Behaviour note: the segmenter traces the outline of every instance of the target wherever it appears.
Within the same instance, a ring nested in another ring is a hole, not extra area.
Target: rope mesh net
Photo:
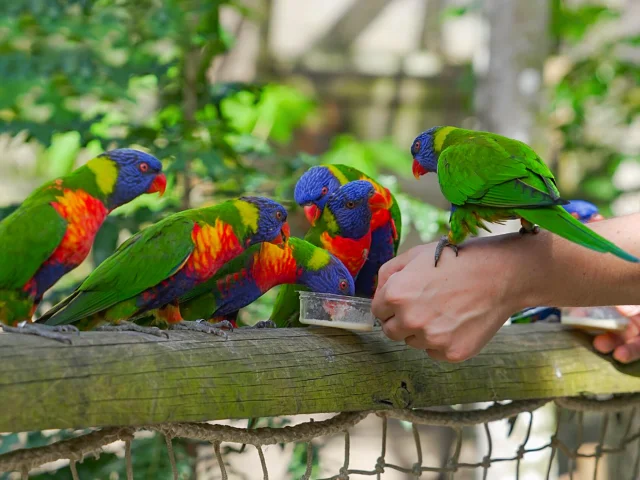
[[[578,460],[589,458],[595,460],[592,478],[609,478],[598,476],[600,460],[606,456],[623,455],[632,479],[640,478],[640,394],[625,394],[602,400],[583,398],[559,398],[551,400],[531,400],[492,404],[488,408],[442,411],[431,409],[349,412],[341,413],[322,421],[310,420],[297,425],[278,428],[267,427],[250,429],[212,423],[172,423],[131,427],[112,427],[99,429],[42,447],[14,450],[0,456],[0,472],[17,472],[9,478],[29,478],[29,473],[50,462],[67,459],[72,479],[79,479],[77,464],[88,456],[100,454],[107,445],[123,441],[127,480],[134,478],[131,444],[137,432],[154,432],[166,438],[166,449],[174,479],[180,478],[176,464],[172,439],[185,438],[209,443],[213,448],[215,462],[219,472],[215,478],[226,480],[231,478],[227,470],[229,451],[223,451],[223,443],[251,445],[259,459],[259,471],[252,473],[251,478],[270,479],[269,464],[265,457],[264,447],[277,444],[303,443],[307,445],[306,470],[300,479],[312,479],[313,454],[312,440],[339,435],[344,436],[343,461],[334,474],[316,478],[324,480],[343,480],[368,477],[383,479],[386,472],[394,471],[406,474],[406,478],[420,478],[427,472],[440,474],[436,478],[456,478],[464,470],[482,471],[482,478],[489,478],[492,465],[505,462],[513,462],[513,478],[521,478],[521,464],[527,455],[537,452],[549,451],[546,472],[539,472],[538,478],[550,478],[554,459],[561,454],[569,463],[569,478],[573,479],[573,468]],[[352,467],[352,429],[372,414],[379,417],[379,457],[367,470]],[[526,432],[510,456],[495,455],[490,424],[517,416],[525,423]],[[450,451],[444,460],[437,465],[426,462],[419,427],[424,425],[450,429],[453,434]],[[407,422],[407,435],[412,435],[415,446],[414,463],[405,465],[398,465],[387,460],[388,447],[396,438],[390,438],[388,423],[393,420]],[[551,402],[555,404],[557,413],[555,430],[545,445],[531,446],[530,441],[534,420],[533,412]],[[477,462],[465,462],[461,457],[465,427],[479,427],[484,430],[486,450]],[[580,450],[584,440],[584,417],[593,411],[601,417],[600,431],[594,448],[586,452]],[[570,427],[572,442],[561,439],[562,430]],[[610,429],[614,422],[623,428]],[[251,447],[241,455],[251,455]]]

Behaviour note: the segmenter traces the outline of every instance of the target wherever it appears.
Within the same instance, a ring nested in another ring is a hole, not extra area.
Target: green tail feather
[[[626,252],[611,242],[602,237],[573,217],[560,206],[535,209],[516,209],[515,212],[524,219],[556,234],[570,241],[599,252],[607,253],[611,253],[620,258],[630,262],[636,263],[640,262],[638,258]]]

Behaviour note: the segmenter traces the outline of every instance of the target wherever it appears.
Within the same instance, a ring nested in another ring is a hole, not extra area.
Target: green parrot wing
[[[191,238],[194,223],[191,219],[178,215],[169,218],[143,230],[129,239],[95,269],[72,296],[48,312],[39,319],[53,325],[69,323],[101,311],[118,303],[136,296],[173,275],[182,268],[194,249],[194,244]],[[52,321],[46,321],[53,316]]]
[[[251,246],[242,253],[224,264],[216,273],[214,276],[204,282],[200,283],[179,298],[180,304],[185,303],[207,294],[214,292],[218,292],[218,281],[233,273],[239,272],[244,268],[250,268],[252,261],[252,257],[258,253],[262,245],[259,243]],[[215,310],[211,310],[208,314],[212,314]],[[203,318],[202,316],[197,318]]]
[[[270,318],[270,320],[274,322],[278,328],[298,327],[302,326],[299,321],[300,305],[298,291],[309,291],[307,287],[301,285],[285,284],[280,287]]]
[[[447,147],[441,153],[438,162],[438,180],[444,196],[454,205],[475,204],[485,206],[504,208],[532,208],[567,203],[560,198],[553,176],[547,167],[531,149],[522,143],[501,137],[484,136],[479,135],[470,137],[463,141]]]
[[[391,217],[394,223],[395,229],[398,237],[394,240],[394,251],[396,255],[399,247],[402,229],[402,220],[400,208],[396,200],[395,196],[392,195],[393,204],[389,210]]]
[[[49,203],[26,202],[0,223],[0,289],[20,289],[30,280],[40,267],[51,255],[60,244],[66,232],[67,223]]]

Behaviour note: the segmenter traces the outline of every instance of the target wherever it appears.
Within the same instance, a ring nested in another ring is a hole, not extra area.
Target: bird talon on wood
[[[63,343],[70,344],[72,343],[71,339],[67,336],[60,333],[72,333],[79,332],[77,328],[68,329],[62,328],[63,326],[51,326],[40,324],[22,322],[16,327],[2,325],[2,330],[9,333],[24,334],[28,334],[42,337]]]
[[[118,325],[105,325],[100,327],[95,330],[100,331],[107,331],[128,332],[128,331],[148,334],[159,337],[170,338],[167,332],[158,328],[153,326],[149,327],[141,326],[134,323],[125,321],[121,321]]]
[[[211,323],[205,319],[200,319],[194,322],[208,327],[206,328],[212,328],[228,330],[232,333],[234,329],[234,325],[228,320],[223,320],[215,323]]]
[[[227,332],[216,326],[221,323],[226,322],[230,324],[230,322],[226,321],[220,322],[217,324],[211,324],[207,322],[197,321],[190,321],[182,320],[184,321],[171,325],[170,328],[174,330],[181,330],[212,334],[223,337],[226,340],[228,336]]]
[[[264,321],[260,321],[253,325],[253,326],[244,327],[242,328],[258,329],[273,328],[277,328],[277,327],[276,323],[271,320],[268,320]]]

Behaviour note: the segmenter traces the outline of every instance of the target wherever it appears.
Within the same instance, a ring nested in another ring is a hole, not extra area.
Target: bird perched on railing
[[[354,292],[354,282],[352,276],[342,262],[323,248],[317,247],[304,240],[292,237],[282,247],[267,243],[252,246],[243,253],[226,264],[209,280],[202,283],[179,298],[181,316],[186,320],[209,319],[223,321],[230,315],[256,300],[273,287],[284,284],[292,284],[303,285],[313,292],[352,296]]]
[[[430,172],[436,172],[442,193],[452,204],[449,234],[441,238],[435,253],[436,266],[443,249],[448,246],[458,253],[458,246],[470,234],[477,235],[479,227],[488,231],[485,222],[499,223],[505,220],[519,218],[522,225],[521,233],[538,233],[539,226],[570,241],[599,252],[609,252],[627,261],[636,262],[640,260],[616,246],[581,223],[561,207],[569,202],[561,198],[552,173],[536,153],[524,143],[492,133],[462,129],[448,126],[431,128],[416,137],[411,147],[413,159],[413,172],[416,178]]]
[[[367,259],[371,243],[371,234],[370,227],[373,209],[385,203],[386,199],[374,189],[370,182],[357,180],[343,185],[329,197],[322,212],[305,236],[305,240],[316,246],[324,248],[341,260],[355,279]],[[275,303],[270,319],[279,327],[298,325],[299,305],[297,292],[302,287],[291,285],[285,285],[280,291]]]
[[[105,322],[116,325],[103,326],[104,330],[129,330],[160,334],[156,327],[146,328],[126,321],[151,311],[172,328],[189,329],[191,324],[182,320],[177,302],[179,297],[198,285],[208,280],[226,263],[254,244],[262,242],[281,243],[290,237],[286,209],[275,201],[261,197],[242,197],[213,206],[189,210],[174,214],[143,230],[126,241],[108,258],[96,268],[74,293],[42,316],[38,321],[51,325],[77,324],[89,329]],[[210,333],[225,335],[222,331],[210,327]],[[195,330],[202,331],[201,325],[194,325]]]
[[[117,149],[102,154],[92,159],[68,175],[46,183],[29,195],[18,209],[0,222],[0,322],[11,326],[23,321],[30,321],[45,292],[55,284],[61,277],[81,264],[91,249],[95,236],[111,210],[132,200],[145,193],[164,193],[166,185],[161,162],[152,155],[132,149]],[[4,328],[18,333],[36,330],[35,325],[27,324],[20,329]]]
[[[356,296],[372,297],[376,289],[378,272],[381,266],[390,260],[397,254],[402,226],[400,209],[396,200],[392,193],[373,179],[355,168],[340,164],[315,166],[306,171],[296,184],[294,195],[295,201],[304,208],[306,217],[312,225],[320,216],[330,196],[341,186],[351,181],[362,180],[370,182],[383,199],[378,205],[372,206],[371,233],[371,245],[368,258],[360,270],[356,282]]]

